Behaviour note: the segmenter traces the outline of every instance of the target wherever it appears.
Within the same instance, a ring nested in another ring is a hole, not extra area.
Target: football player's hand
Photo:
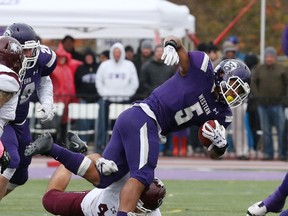
[[[211,141],[213,145],[217,146],[218,148],[222,148],[226,146],[227,145],[225,129],[223,125],[220,125],[218,121],[216,119],[215,122],[215,128],[213,128],[207,121],[204,125],[202,129],[202,135]]]
[[[41,104],[38,109],[37,111],[40,112],[41,118],[41,122],[42,124],[48,121],[51,121],[53,119],[54,115],[54,106],[49,104]]]
[[[118,171],[118,168],[114,161],[105,159],[106,158],[99,158],[96,162],[96,166],[98,171],[102,174],[106,176],[111,175],[113,173]]]
[[[173,46],[169,45],[168,45],[164,47],[164,49],[163,53],[161,57],[161,60],[164,60],[164,64],[169,65],[167,66],[171,65],[175,65],[179,63],[179,57],[177,52]]]

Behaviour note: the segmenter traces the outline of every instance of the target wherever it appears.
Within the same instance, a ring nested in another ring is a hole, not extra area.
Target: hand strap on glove
[[[173,47],[176,51],[178,50],[176,41],[174,40],[168,40],[170,41],[166,41],[164,45],[164,47],[168,46],[169,45]]]
[[[213,144],[212,144],[208,147],[208,151],[211,151],[213,148],[213,150],[216,154],[220,156],[224,154],[228,145],[223,146],[225,147],[220,148]]]

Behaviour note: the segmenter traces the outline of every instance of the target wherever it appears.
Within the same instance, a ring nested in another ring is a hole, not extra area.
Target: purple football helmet
[[[220,62],[216,67],[214,71],[215,75],[215,84],[220,87],[221,94],[219,99],[226,102],[232,109],[240,105],[246,99],[250,92],[251,74],[250,70],[246,64],[239,60],[235,59],[227,59]],[[233,92],[233,97],[228,95],[228,91]]]
[[[12,37],[19,41],[23,49],[23,51],[26,61],[26,69],[28,69],[34,67],[37,61],[40,51],[40,43],[34,30],[32,27],[24,23],[13,23],[7,27],[3,35]],[[31,53],[28,56],[27,53]]]

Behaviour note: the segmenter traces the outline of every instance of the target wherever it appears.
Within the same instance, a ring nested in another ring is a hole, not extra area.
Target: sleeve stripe
[[[149,145],[148,140],[147,127],[147,123],[145,123],[140,130],[140,154],[139,169],[140,169],[147,164],[148,159]]]
[[[52,56],[50,60],[46,65],[47,67],[51,67],[55,61],[56,57],[56,54],[53,50],[52,52]]]
[[[210,61],[209,57],[205,52],[204,57],[204,58],[200,69],[204,72],[206,72],[208,67],[209,61]]]

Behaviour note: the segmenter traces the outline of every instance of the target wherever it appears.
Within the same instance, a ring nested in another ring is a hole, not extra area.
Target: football
[[[201,144],[207,148],[209,147],[212,142],[210,142],[212,141],[202,135],[202,129],[204,125],[204,123],[200,128],[199,126],[198,134],[198,138]],[[215,124],[214,120],[209,120],[207,121],[209,125],[210,125],[214,128],[216,128],[216,124]]]

